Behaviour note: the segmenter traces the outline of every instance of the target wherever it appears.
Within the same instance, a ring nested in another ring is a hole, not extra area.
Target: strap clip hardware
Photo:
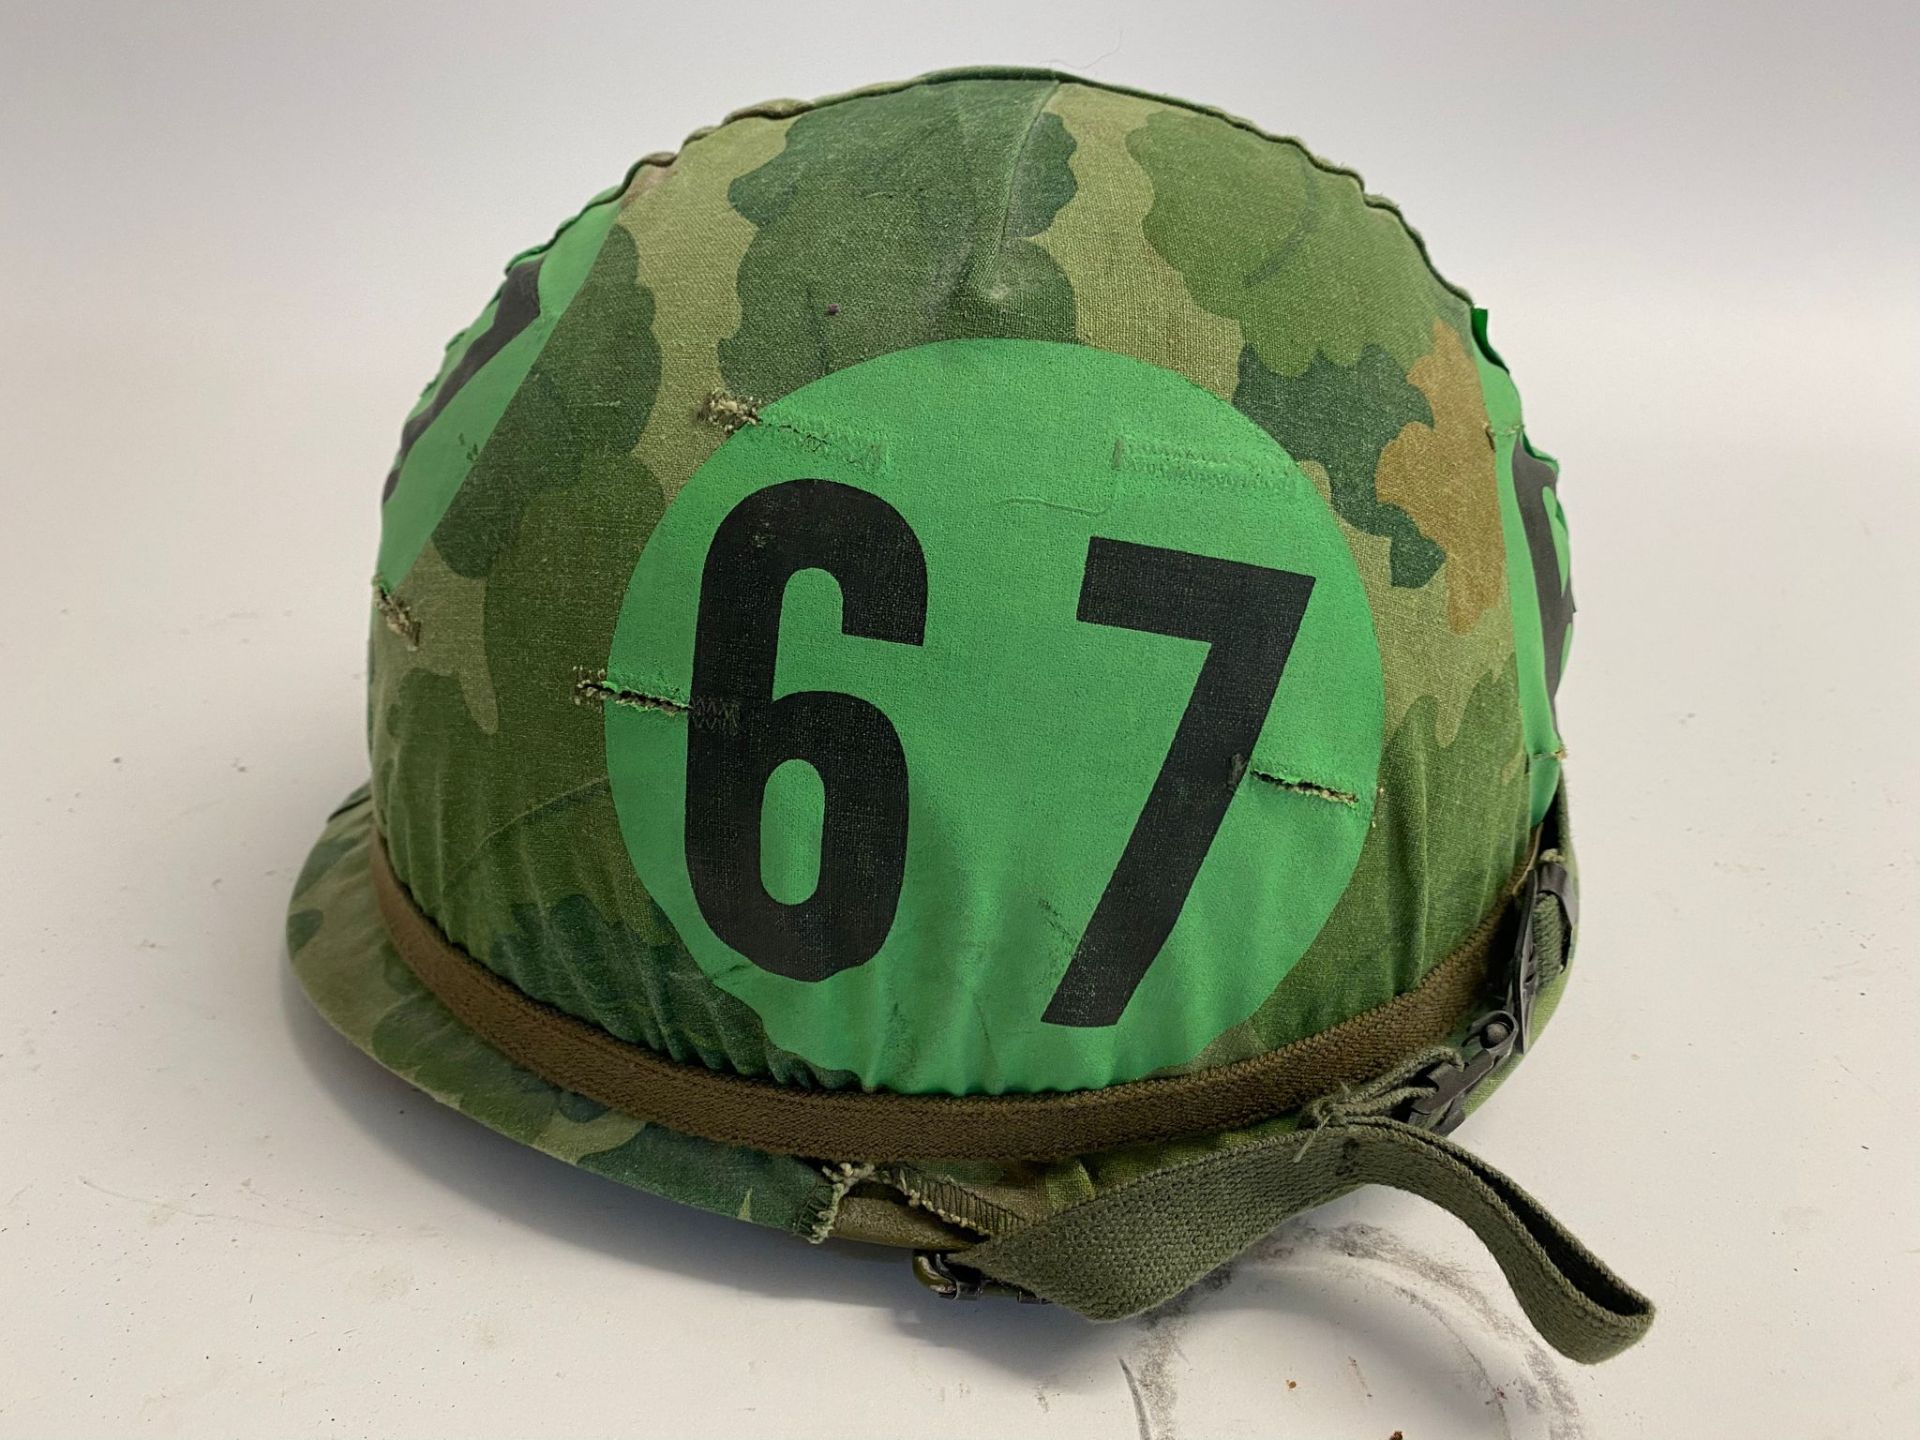
[[[1459,1061],[1451,1058],[1438,1061],[1421,1072],[1412,1082],[1430,1087],[1429,1092],[1407,1102],[1400,1120],[1442,1136],[1453,1131],[1465,1119],[1469,1096],[1515,1053],[1521,1027],[1515,1017],[1503,1008],[1477,1018],[1466,1039]]]
[[[1046,1299],[1021,1287],[991,1278],[979,1271],[956,1261],[943,1251],[915,1250],[912,1261],[914,1276],[921,1284],[943,1299],[958,1300],[974,1300],[984,1296],[1009,1296],[1024,1304],[1049,1304]]]
[[[1414,1083],[1430,1087],[1430,1092],[1406,1103],[1397,1118],[1440,1135],[1448,1134],[1464,1120],[1470,1095],[1512,1058],[1524,1053],[1532,1036],[1534,1004],[1544,979],[1533,921],[1538,902],[1548,895],[1559,903],[1569,932],[1577,919],[1577,893],[1570,870],[1557,859],[1541,859],[1531,868],[1510,910],[1511,939],[1502,1007],[1480,1015],[1470,1027],[1457,1056],[1437,1061],[1415,1077]]]
[[[1533,924],[1536,907],[1543,897],[1551,896],[1559,905],[1571,940],[1571,931],[1577,920],[1577,893],[1570,870],[1557,860],[1541,860],[1532,868],[1512,910],[1515,929],[1505,1006],[1518,1024],[1513,1053],[1523,1055],[1533,1035],[1533,1005],[1544,980]]]

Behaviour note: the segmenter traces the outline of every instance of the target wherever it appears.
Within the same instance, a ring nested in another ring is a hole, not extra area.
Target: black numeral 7
[[[1089,1028],[1116,1024],[1174,927],[1246,767],[1296,638],[1314,583],[1308,575],[1095,536],[1090,542],[1077,617],[1085,622],[1209,642],[1209,650],[1164,762],[1127,844],[1043,1017],[1049,1023]]]

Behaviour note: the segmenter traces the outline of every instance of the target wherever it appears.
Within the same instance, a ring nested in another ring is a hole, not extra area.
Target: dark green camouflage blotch
[[[1355,528],[1390,540],[1392,584],[1415,589],[1429,582],[1447,557],[1401,507],[1378,499],[1374,475],[1383,449],[1410,423],[1430,424],[1433,418],[1427,398],[1407,380],[1405,370],[1381,347],[1369,344],[1351,367],[1337,365],[1318,354],[1299,376],[1284,376],[1267,368],[1251,345],[1242,352],[1234,405],[1274,437],[1298,461],[1317,461],[1328,470],[1335,511]]]
[[[1470,519],[1495,483],[1493,460],[1441,464],[1487,417],[1428,397],[1407,375],[1423,364],[1440,396],[1447,354],[1435,326],[1467,332],[1465,302],[1436,277],[1396,213],[1293,144],[1175,103],[1027,74],[939,79],[816,106],[784,105],[707,133],[677,159],[636,170],[611,237],[395,598],[426,623],[416,650],[375,618],[371,706],[379,810],[397,868],[442,928],[528,992],[679,1057],[797,1085],[844,1083],[768,1046],[756,1019],[702,976],[635,878],[607,791],[602,713],[573,702],[578,673],[604,665],[628,577],[666,501],[725,437],[698,414],[717,383],[763,401],[874,355],[938,339],[991,335],[1082,341],[1169,368],[1234,401],[1323,485],[1367,584],[1386,671],[1389,722],[1377,824],[1343,901],[1309,953],[1267,1004],[1192,1063],[1236,1061],[1325,1027],[1414,983],[1485,913],[1527,837],[1526,771],[1507,584],[1483,556],[1444,554],[1436,535],[1497,551],[1502,539]],[[384,941],[366,889],[365,812],[329,828],[288,921],[297,969],[335,1023],[441,1097],[562,1158],[703,1208],[808,1232],[832,1188],[814,1164],[686,1141],[537,1084],[449,1032]],[[1136,1163],[1095,1159],[1055,1167],[948,1167],[951,1178],[1014,1206],[1067,1203]],[[1140,1170],[1235,1141],[1225,1138],[1138,1153]],[[446,356],[441,384],[490,314]]]
[[[650,293],[636,283],[633,242],[618,226],[434,535],[433,550],[445,565],[416,564],[395,596],[422,611],[474,575],[487,581],[481,608],[468,615],[448,600],[446,618],[422,635],[418,655],[376,627],[374,681],[381,716],[375,727],[376,788],[395,866],[450,933],[469,939],[494,933],[483,912],[531,884],[539,894],[564,895],[581,883],[568,852],[593,830],[596,786],[606,827],[613,827],[597,714],[571,703],[578,672],[604,655],[616,606],[636,551],[664,504],[657,483],[630,453],[646,423],[660,376]],[[476,717],[461,679],[426,666],[430,646],[479,630],[492,715]],[[553,843],[523,846],[514,831],[550,834]]]
[[[560,1091],[557,1108],[562,1117],[577,1124],[586,1124],[612,1113],[608,1107],[596,1101],[569,1091]]]
[[[438,1000],[423,992],[394,1006],[381,1018],[371,1037],[372,1054],[383,1064],[436,1093],[462,1093],[461,1108],[490,1126],[512,1135],[536,1136],[556,1109],[559,1093],[552,1085],[518,1068],[466,1030]]]
[[[286,927],[286,937],[290,955],[297,955],[318,932],[323,922],[323,914],[316,910],[291,910],[288,915]]]
[[[310,852],[297,878],[293,894],[297,897],[303,894],[326,875],[350,849],[353,841],[345,836],[322,841]]]
[[[800,1159],[770,1156],[648,1130],[643,1123],[530,1075],[475,1038],[419,982],[387,941],[370,882],[371,806],[363,794],[331,818],[318,846],[325,859],[312,864],[289,923],[293,967],[317,1006],[347,1039],[423,1090],[517,1141],[676,1201],[802,1234],[815,1233],[834,1192],[818,1165]]]
[[[441,555],[457,574],[484,576],[535,492],[568,483],[597,458],[614,459],[628,453],[644,427],[658,379],[659,352],[651,333],[653,310],[651,293],[634,283],[637,261],[631,236],[618,226],[611,229],[585,281],[508,407],[434,533]]]
[[[723,1146],[650,1124],[613,1149],[582,1155],[577,1162],[582,1168],[696,1207],[805,1234],[816,1225],[827,1199],[819,1172],[801,1161]],[[727,1174],[730,1203],[716,1203],[715,1172]]]
[[[1008,194],[1005,237],[1030,239],[1044,232],[1076,192],[1076,181],[1069,164],[1076,145],[1058,114],[1041,112],[1032,123],[1014,166]]]
[[[1184,278],[1197,303],[1214,313],[1236,319],[1266,367],[1286,375],[1299,375],[1318,353],[1349,366],[1369,344],[1384,348],[1403,372],[1430,349],[1432,320],[1439,315],[1464,334],[1471,321],[1467,303],[1439,280],[1396,210],[1364,193],[1354,175],[1323,165],[1292,140],[1278,140],[1208,115],[1170,106],[1154,113],[1129,138],[1129,148],[1153,180],[1154,201],[1143,225],[1149,242]]]
[[[811,1068],[770,1043],[759,1016],[737,998],[713,986],[661,917],[651,939],[605,918],[583,895],[571,895],[550,906],[517,905],[512,908],[513,931],[498,939],[489,957],[491,968],[554,1006],[597,1023],[623,1039],[707,1068],[765,1077],[804,1088],[843,1088],[857,1084],[853,1075]],[[571,957],[568,968],[552,964],[556,955]],[[672,1026],[661,1025],[662,1016],[675,1017]]]
[[[487,323],[461,348],[460,358],[430,385],[431,399],[408,418],[403,428],[399,450],[383,488],[382,500],[392,497],[408,454],[418,439],[480,368],[537,318],[539,311],[539,275],[542,257],[536,256],[512,266],[488,309]]]
[[[994,335],[1066,341],[1076,339],[1074,293],[1054,260],[1031,241],[1073,195],[1072,141],[1058,117],[1043,112],[1055,81],[963,81],[910,89],[811,111],[793,120],[783,152],[730,187],[733,208],[759,227],[739,271],[742,324],[719,348],[728,387],[761,400],[775,399],[836,369],[897,349],[945,339]]]

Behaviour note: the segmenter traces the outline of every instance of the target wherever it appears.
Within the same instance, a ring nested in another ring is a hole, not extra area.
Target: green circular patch
[[[1371,818],[1383,725],[1382,667],[1365,593],[1336,520],[1319,492],[1275,442],[1227,403],[1171,372],[1094,348],[1033,341],[973,340],[924,345],[843,369],[767,406],[689,479],[646,544],[627,592],[607,666],[605,730],[611,788],[633,865],[707,976],[757,1011],[778,1046],[879,1088],[910,1092],[992,1093],[1102,1087],[1187,1061],[1269,995],[1323,926],[1354,870]]]

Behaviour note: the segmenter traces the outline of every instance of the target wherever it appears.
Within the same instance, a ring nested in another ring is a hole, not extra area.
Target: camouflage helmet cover
[[[1573,608],[1555,465],[1526,442],[1515,389],[1466,296],[1439,276],[1398,211],[1298,145],[1211,110],[1041,71],[973,71],[738,112],[671,155],[651,155],[508,272],[408,417],[383,499],[369,674],[372,782],[335,813],[296,888],[288,923],[295,968],[330,1020],[387,1066],[508,1135],[646,1190],[811,1237],[989,1236],[1298,1124],[1297,1103],[1255,1123],[1088,1154],[875,1165],[863,1154],[781,1154],[649,1123],[522,1069],[460,1022],[396,949],[370,893],[382,864],[446,941],[528,1000],[669,1061],[810,1093],[1036,1097],[1232,1071],[1388,1013],[1494,931],[1561,803],[1554,699]],[[1369,1051],[1325,1088],[1390,1071],[1409,1054]],[[1557,998],[1560,973],[1537,976],[1539,1021]],[[786,748],[769,750],[767,712],[784,705]]]

